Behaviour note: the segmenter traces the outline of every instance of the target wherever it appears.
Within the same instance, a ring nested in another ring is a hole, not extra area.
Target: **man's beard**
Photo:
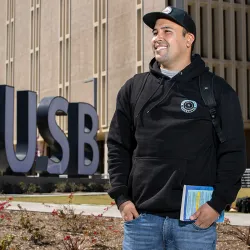
[[[158,54],[155,50],[154,55],[154,56],[157,62],[158,61],[160,63],[165,63],[169,61],[169,52],[167,52],[162,55]]]

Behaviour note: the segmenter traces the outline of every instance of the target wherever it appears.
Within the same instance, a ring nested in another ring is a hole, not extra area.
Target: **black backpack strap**
[[[220,143],[222,143],[226,141],[226,139],[221,128],[220,120],[218,116],[217,115],[216,104],[217,106],[216,102],[213,89],[213,85],[214,77],[215,75],[206,74],[206,76],[203,75],[199,77],[199,82],[200,92],[203,100],[206,106],[208,106],[212,121],[212,123],[214,127]]]

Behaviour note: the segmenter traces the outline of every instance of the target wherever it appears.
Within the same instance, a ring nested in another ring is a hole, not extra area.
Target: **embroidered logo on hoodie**
[[[182,100],[181,107],[182,111],[186,113],[190,113],[194,112],[197,108],[197,103],[195,101],[189,100],[184,100],[183,102]]]

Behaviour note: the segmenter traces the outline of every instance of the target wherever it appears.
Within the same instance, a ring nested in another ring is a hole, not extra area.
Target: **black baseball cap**
[[[193,20],[189,14],[185,11],[181,9],[170,6],[168,6],[161,12],[151,12],[144,15],[143,18],[144,23],[152,29],[154,29],[156,21],[159,19],[167,19],[176,23],[185,28],[188,32],[194,34],[192,35],[196,36],[196,26]]]

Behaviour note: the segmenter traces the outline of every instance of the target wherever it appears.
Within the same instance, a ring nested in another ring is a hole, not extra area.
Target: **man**
[[[196,36],[196,30],[195,23],[185,11],[172,7],[167,7],[161,12],[148,13],[143,18],[144,22],[153,30],[152,46],[154,57],[150,63],[150,72],[136,75],[125,83],[118,93],[116,110],[111,122],[108,143],[109,173],[112,187],[109,191],[109,195],[114,198],[124,220],[124,234],[123,249],[149,250],[178,249],[183,250],[190,249],[194,250],[203,249],[209,250],[216,248],[216,220],[227,204],[231,204],[235,199],[241,186],[241,179],[246,167],[246,155],[243,123],[239,101],[235,92],[221,77],[214,76],[213,81],[214,93],[217,104],[216,108],[225,141],[220,142],[216,133],[208,107],[202,98],[199,86],[201,79],[210,79],[212,75],[199,55],[191,56]],[[214,191],[211,200],[200,207],[196,213],[191,216],[191,222],[179,221],[183,186],[186,185],[214,186]]]

